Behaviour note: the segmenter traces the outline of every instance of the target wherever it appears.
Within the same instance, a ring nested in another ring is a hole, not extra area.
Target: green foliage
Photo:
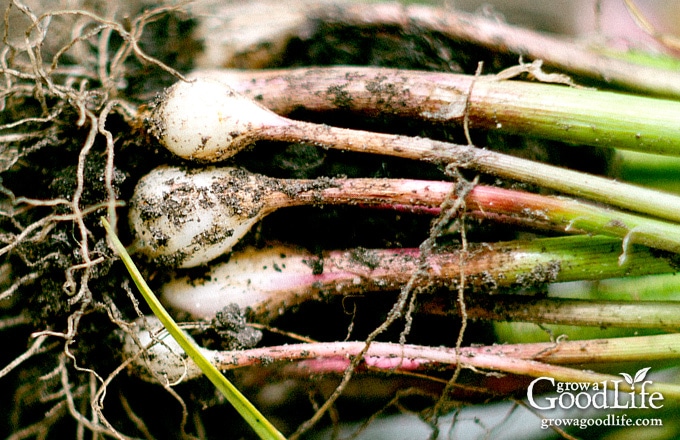
[[[244,419],[262,439],[281,439],[285,438],[240,392],[201,352],[198,346],[189,339],[166,310],[151,290],[123,245],[113,231],[106,219],[102,218],[102,223],[108,233],[111,243],[126,267],[139,290],[156,317],[160,320],[168,332],[203,372],[205,375],[239,413]]]

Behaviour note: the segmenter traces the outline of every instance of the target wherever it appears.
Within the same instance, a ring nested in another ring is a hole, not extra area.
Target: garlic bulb
[[[400,210],[438,207],[451,191],[453,183],[402,179],[345,179],[275,179],[233,167],[193,169],[165,166],[154,170],[140,180],[130,202],[130,225],[137,238],[137,251],[157,260],[160,264],[186,268],[206,263],[231,249],[259,220],[278,208],[303,205],[338,204],[360,204]]]
[[[234,92],[231,88],[215,80],[203,79],[190,82],[181,81],[168,88],[147,121],[150,131],[169,150],[182,158],[206,162],[215,162],[231,156],[257,140],[257,132],[265,128],[288,125],[287,120],[264,108],[248,98]]]
[[[198,170],[189,170],[176,167],[159,167],[140,180],[130,202],[130,224],[138,239],[137,250],[162,264],[178,267],[193,267],[207,262],[226,252],[248,232],[250,228],[270,211],[268,195],[277,186],[270,179],[234,168],[217,168],[211,167]]]
[[[154,315],[142,318],[138,318],[135,322],[137,329],[136,334],[137,342],[132,335],[127,333],[123,335],[123,352],[126,357],[130,358],[134,357],[131,367],[135,375],[151,382],[157,381],[160,376],[172,384],[184,379],[190,379],[198,377],[203,374],[199,367],[188,357],[184,351],[170,334],[163,331],[163,325]],[[147,349],[146,354],[140,354],[139,350]],[[207,354],[211,354],[209,350],[201,348]]]
[[[314,255],[300,250],[283,246],[275,246],[262,249],[248,248],[240,252],[235,252],[227,263],[214,265],[205,280],[197,280],[186,277],[174,278],[162,287],[160,293],[161,299],[168,308],[188,313],[193,319],[212,320],[218,311],[230,304],[236,304],[242,309],[251,308],[256,315],[265,315],[269,318],[277,317],[285,308],[296,304],[296,298],[306,298],[311,290],[311,286],[315,281],[321,285],[325,281],[330,282],[338,275],[334,273],[329,274],[331,268],[324,268],[326,273],[315,275],[314,263],[319,261]]]

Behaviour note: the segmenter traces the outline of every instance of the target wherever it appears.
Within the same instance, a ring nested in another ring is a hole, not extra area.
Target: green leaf
[[[240,392],[201,352],[198,346],[187,337],[151,290],[124,247],[105,218],[100,219],[108,234],[114,248],[123,262],[142,295],[153,312],[168,332],[202,371],[205,375],[239,413],[258,435],[262,439],[286,439]]]

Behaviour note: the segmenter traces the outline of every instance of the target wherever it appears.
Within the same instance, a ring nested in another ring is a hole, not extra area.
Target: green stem
[[[425,29],[445,35],[455,40],[486,48],[496,53],[523,55],[530,60],[544,60],[545,64],[602,82],[642,93],[676,98],[680,96],[680,75],[677,70],[648,67],[606,56],[589,49],[582,44],[575,44],[572,38],[562,38],[518,27],[477,15],[422,5],[384,4],[350,4],[344,9],[334,5],[318,18],[329,24],[339,23],[343,26],[355,26],[362,28],[370,26],[395,27],[399,29]]]
[[[258,319],[266,321],[279,315],[288,308],[321,296],[364,293],[374,291],[392,291],[405,285],[418,268],[419,254],[418,249],[374,250],[367,249],[325,252],[321,257],[298,249],[280,246],[262,250],[249,249],[233,254],[228,262],[214,265],[201,282],[197,283],[189,277],[176,278],[162,288],[162,299],[168,306],[199,318],[210,319],[225,306],[235,302],[241,308],[250,307]],[[655,256],[646,248],[634,246],[628,249],[625,264],[619,264],[620,240],[601,236],[572,236],[528,241],[518,241],[472,246],[462,263],[460,252],[441,249],[428,258],[428,275],[418,285],[434,287],[454,288],[460,277],[460,269],[464,267],[467,286],[488,290],[494,286],[533,288],[548,282],[599,279],[657,273],[668,273],[676,271],[669,262]]]
[[[603,328],[620,328],[639,329],[646,328],[673,331],[680,329],[680,301],[634,301],[582,300],[559,298],[537,298],[533,296],[501,295],[476,295],[468,299],[465,312],[469,318],[502,321],[512,321],[579,326],[589,326]],[[444,314],[457,313],[457,310],[451,310],[450,301],[443,301],[440,297],[422,304],[421,310],[427,313]]]
[[[634,277],[615,278],[589,283],[576,283],[552,285],[549,291],[549,296],[577,299],[585,299],[630,300],[665,301],[678,300],[677,293],[680,289],[680,277],[675,273]]]
[[[670,194],[575,171],[488,151],[466,147],[466,152],[441,153],[437,156],[448,159],[453,163],[457,163],[454,155],[458,154],[469,159],[465,162],[460,163],[460,166],[516,180],[541,186],[561,192],[621,207],[632,211],[659,217],[667,220],[680,221],[680,197]]]
[[[470,100],[470,123],[473,128],[478,120],[482,128],[489,128],[489,121],[494,121],[497,127],[512,133],[530,135],[564,142],[604,147],[610,147],[664,155],[680,155],[680,130],[675,122],[680,116],[680,102],[636,96],[620,93],[571,88],[562,86],[514,81],[478,80],[474,85]]]
[[[676,73],[680,71],[680,59],[671,55],[659,52],[650,52],[634,48],[630,48],[622,50],[604,46],[595,46],[589,49],[595,53],[600,54],[608,58],[615,59],[630,63],[636,66],[658,69],[665,71]]]
[[[620,381],[620,391],[632,391],[621,377],[562,366],[569,364],[621,362],[677,359],[680,355],[680,337],[676,334],[637,337],[598,339],[586,341],[569,341],[558,343],[515,344],[460,348],[458,354],[454,348],[421,346],[406,344],[374,342],[363,357],[367,366],[388,371],[395,370],[437,370],[445,366],[454,366],[459,362],[465,367],[537,377],[553,377],[556,381],[598,383],[605,381]],[[222,369],[235,369],[278,361],[286,362],[312,360],[318,372],[342,372],[352,357],[365,347],[365,342],[325,342],[320,343],[293,344],[236,351],[209,351],[210,358]],[[680,386],[676,384],[655,382],[649,387],[648,392],[662,392],[666,398],[680,399]]]
[[[630,151],[618,150],[612,162],[610,169],[614,175],[626,181],[643,182],[654,179],[671,181],[680,179],[680,158],[663,157],[656,155]]]
[[[107,232],[114,248],[123,262],[153,313],[161,322],[168,332],[177,342],[188,355],[194,361],[213,384],[225,397],[244,419],[262,439],[286,439],[239,391],[203,354],[200,348],[188,338],[186,334],[178,327],[176,323],[153,293],[108,222],[102,216],[101,221]]]
[[[467,197],[467,207],[481,217],[490,213],[533,218],[540,225],[541,221],[560,226],[566,231],[581,231],[593,234],[600,234],[617,237],[624,239],[622,259],[625,259],[625,250],[629,244],[635,243],[680,254],[680,225],[648,218],[600,206],[562,197],[552,197],[517,191],[479,185]]]
[[[220,80],[236,90],[252,98],[279,114],[288,114],[300,108],[316,111],[344,110],[374,116],[380,114],[461,126],[467,116],[470,127],[540,137],[574,144],[616,148],[665,155],[680,155],[680,129],[676,123],[680,118],[680,102],[587,89],[579,89],[549,84],[499,80],[493,75],[478,77],[467,75],[368,67],[330,67],[256,71],[209,70],[195,72],[194,76],[207,76]]]
[[[500,346],[503,354],[535,359],[542,362],[561,364],[570,364],[654,361],[678,359],[680,351],[680,333],[669,334],[571,341],[565,341],[557,344],[551,343],[511,344],[504,346]],[[549,346],[558,347],[558,349],[551,351]]]

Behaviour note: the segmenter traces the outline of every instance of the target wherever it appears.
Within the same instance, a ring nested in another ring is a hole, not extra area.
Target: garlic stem
[[[365,364],[374,369],[386,371],[439,371],[443,367],[453,367],[460,361],[464,367],[525,375],[535,377],[548,376],[560,381],[597,382],[616,379],[620,377],[544,363],[564,364],[659,359],[677,359],[680,355],[680,340],[677,334],[653,336],[554,343],[523,344],[459,348],[458,352],[453,348],[379,342],[373,342],[364,357]],[[364,349],[365,342],[321,342],[257,348],[244,350],[220,351],[202,348],[203,353],[220,370],[229,370],[251,366],[268,365],[274,362],[298,362],[297,367],[309,372],[322,373],[342,373],[347,366],[352,355],[356,355]],[[147,317],[148,328],[138,319],[139,330],[136,336],[143,343],[141,348],[130,334],[124,335],[124,354],[128,357],[135,357],[132,373],[147,381],[154,381],[159,376],[174,383],[180,380],[200,377],[202,373],[180,348],[172,345],[172,338],[157,334],[157,329],[161,327],[154,317]],[[647,389],[651,392],[661,391],[665,397],[680,396],[680,386],[656,382]],[[139,350],[148,346],[146,356],[139,356]],[[625,383],[621,385],[622,391],[629,391]],[[154,340],[162,342],[150,345]]]
[[[159,167],[141,179],[130,202],[130,223],[138,239],[137,250],[163,264],[179,267],[191,267],[205,263],[227,252],[260,220],[273,211],[283,207],[304,205],[335,204],[367,205],[397,209],[408,207],[415,209],[439,207],[448,197],[454,197],[455,183],[450,182],[397,179],[276,179],[234,168],[209,167],[197,170],[174,167]],[[573,200],[478,185],[466,197],[466,207],[472,216],[508,223],[512,222],[535,228],[608,235],[625,239],[627,245],[636,243],[672,252],[680,252],[680,225],[628,214]]]
[[[159,167],[140,180],[130,203],[130,223],[138,238],[137,250],[168,265],[179,267],[191,267],[203,264],[230,250],[256,223],[270,213],[283,207],[324,204],[356,204],[385,206],[396,205],[400,210],[404,206],[416,206],[439,207],[453,188],[451,182],[441,182],[393,179],[320,179],[310,180],[276,179],[230,167],[219,168],[209,167],[194,171],[175,167]]]
[[[279,115],[286,115],[301,108],[318,112],[340,110],[374,117],[382,114],[407,119],[462,127],[467,116],[469,128],[497,131],[556,140],[569,144],[598,146],[667,155],[680,155],[680,132],[674,125],[680,117],[680,103],[674,101],[587,89],[580,89],[541,83],[499,80],[495,75],[481,76],[372,67],[339,66],[288,69],[250,70],[207,69],[192,72],[190,78],[205,78],[220,81]]]
[[[241,309],[250,308],[257,319],[266,322],[282,314],[288,309],[307,301],[319,299],[329,295],[340,295],[397,290],[405,285],[419,266],[420,254],[417,249],[374,250],[362,249],[325,252],[319,257],[307,252],[283,246],[276,246],[261,250],[250,248],[233,254],[228,262],[215,265],[201,280],[184,277],[175,278],[160,289],[161,300],[168,308],[186,313],[197,319],[212,319],[218,311],[235,302]],[[547,282],[568,281],[675,272],[669,262],[654,256],[647,250],[640,248],[629,249],[625,265],[619,265],[619,240],[598,236],[573,236],[567,237],[477,245],[471,249],[465,262],[466,286],[487,289],[505,286],[531,288]],[[441,250],[427,258],[427,275],[415,287],[450,288],[455,290],[460,277],[460,251]],[[599,325],[616,325],[603,318]]]
[[[604,51],[592,45],[575,43],[572,38],[563,38],[511,25],[503,21],[477,14],[419,4],[357,2],[343,7],[334,5],[313,17],[329,26],[337,25],[364,28],[378,27],[402,29],[407,33],[414,29],[425,29],[436,34],[440,33],[454,40],[485,48],[497,53],[524,55],[526,59],[544,60],[546,65],[561,71],[565,71],[643,94],[661,95],[677,99],[680,95],[680,77],[676,69],[657,68],[626,61],[620,57],[602,55]],[[302,27],[306,32],[308,27]]]
[[[170,151],[186,159],[208,162],[224,160],[258,141],[301,142],[336,149],[386,155],[457,166],[537,185],[565,193],[598,201],[670,220],[680,221],[680,197],[628,184],[478,148],[426,139],[345,129],[291,120],[277,115],[254,102],[236,93],[225,84],[209,79],[198,79],[192,82],[178,82],[167,90],[164,97],[153,111],[148,120],[150,130]]]

